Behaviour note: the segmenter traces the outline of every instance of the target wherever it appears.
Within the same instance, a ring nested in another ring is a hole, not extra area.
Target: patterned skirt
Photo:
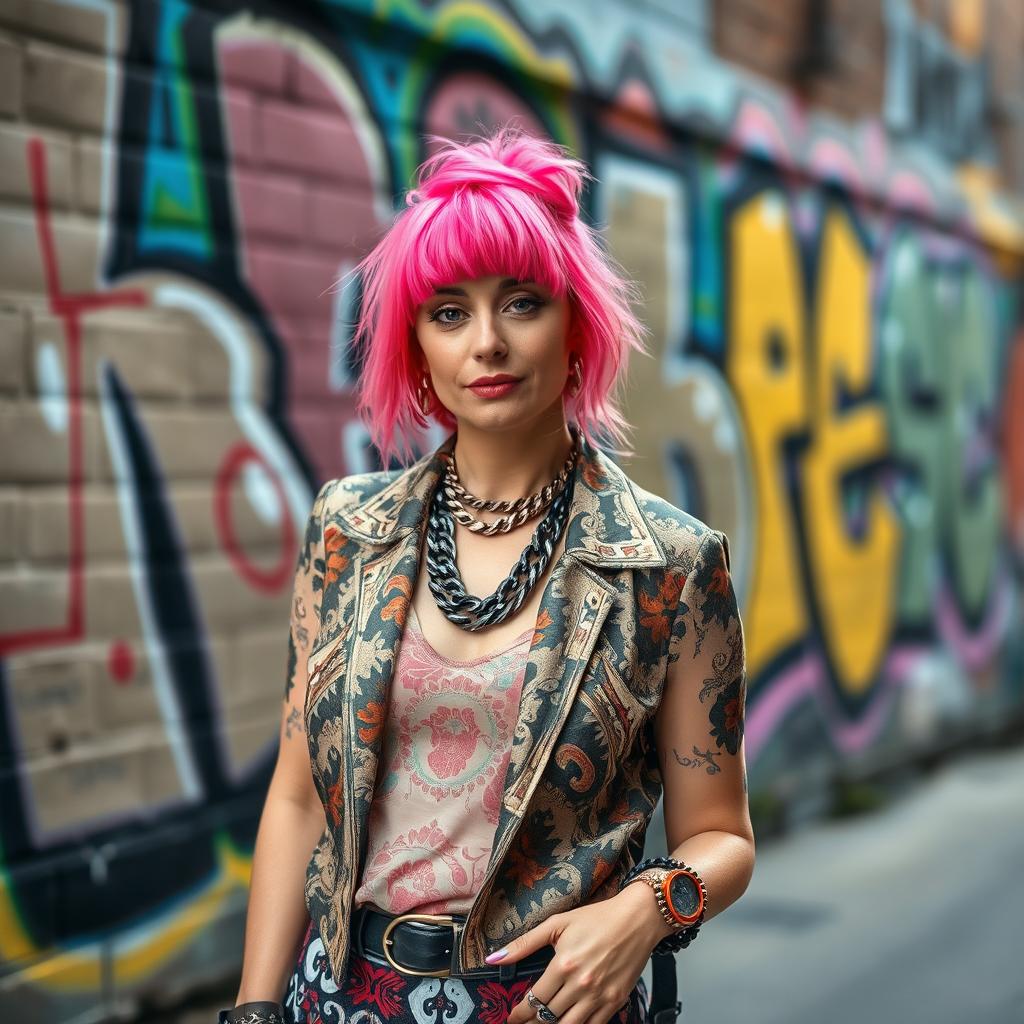
[[[315,923],[311,920],[283,1000],[286,1024],[379,1024],[504,1024],[513,1008],[524,999],[527,991],[542,975],[544,970],[517,975],[513,981],[504,984],[496,978],[426,978],[404,975],[387,965],[380,965],[354,952],[350,955],[346,977],[339,982],[332,977],[324,946]],[[610,1020],[615,1024],[646,1024],[650,997],[641,977],[626,1002]]]

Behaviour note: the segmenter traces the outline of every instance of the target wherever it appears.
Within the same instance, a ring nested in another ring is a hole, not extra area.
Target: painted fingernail
[[[491,953],[485,958],[485,962],[489,964],[497,961],[503,958],[507,954],[508,950],[507,947]]]

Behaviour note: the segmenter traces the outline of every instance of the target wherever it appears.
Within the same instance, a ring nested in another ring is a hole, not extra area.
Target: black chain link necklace
[[[573,472],[537,527],[531,540],[510,572],[493,593],[481,599],[467,593],[456,562],[455,519],[446,503],[443,485],[436,487],[431,502],[426,540],[427,552],[428,586],[439,608],[451,622],[469,631],[475,631],[504,621],[519,609],[545,571],[567,524],[575,483],[575,472]]]

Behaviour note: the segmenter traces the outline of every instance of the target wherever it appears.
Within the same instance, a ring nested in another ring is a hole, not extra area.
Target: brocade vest
[[[582,437],[563,552],[550,569],[536,618],[491,854],[483,881],[456,939],[459,971],[484,967],[484,957],[553,914],[614,895],[621,877],[642,855],[646,831],[663,789],[653,728],[669,663],[677,657],[680,640],[695,626],[689,605],[700,607],[704,584],[729,572],[726,535],[633,483],[612,460]],[[320,597],[320,619],[307,662],[305,725],[314,780],[325,809],[326,826],[308,865],[305,884],[306,906],[319,926],[335,979],[346,976],[353,895],[365,862],[368,817],[378,771],[391,682],[420,563],[431,496],[444,474],[443,454],[454,447],[453,433],[436,450],[405,469],[379,471],[330,480],[319,491],[307,526],[306,549],[298,570],[311,575]]]

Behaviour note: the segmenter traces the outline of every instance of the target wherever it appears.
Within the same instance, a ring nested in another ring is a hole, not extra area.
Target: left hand
[[[497,964],[513,963],[549,944],[555,946],[555,956],[532,987],[533,994],[559,1016],[559,1024],[606,1024],[627,1000],[661,935],[652,924],[649,907],[637,900],[639,885],[630,885],[611,898],[553,915],[508,944],[508,952]],[[524,996],[508,1016],[508,1024],[526,1024],[537,1021],[537,1012]]]

